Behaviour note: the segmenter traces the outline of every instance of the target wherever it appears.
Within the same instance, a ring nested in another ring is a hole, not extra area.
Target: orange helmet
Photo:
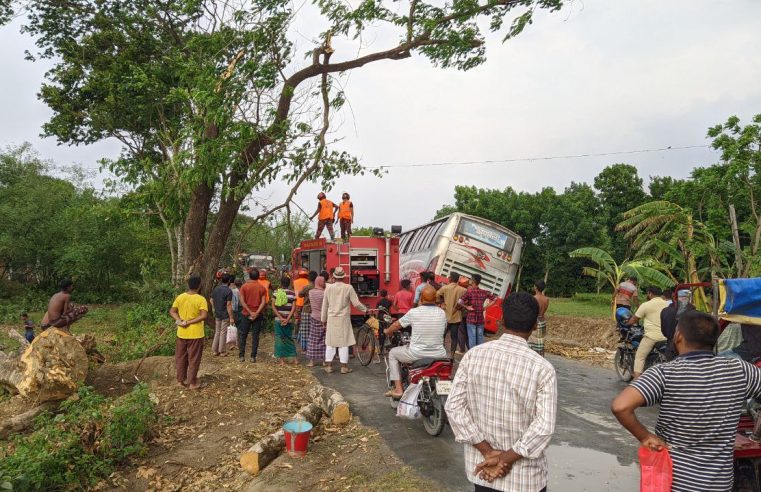
[[[306,278],[310,275],[309,274],[307,270],[302,268],[298,270],[297,275],[300,278]]]
[[[461,276],[458,281],[458,285],[465,287],[466,287],[469,285],[470,281],[470,279],[464,276]]]

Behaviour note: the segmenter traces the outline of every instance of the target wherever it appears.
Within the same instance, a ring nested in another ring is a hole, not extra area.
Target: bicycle
[[[362,366],[368,366],[372,361],[377,352],[381,353],[383,348],[378,340],[383,338],[382,332],[394,321],[385,309],[381,308],[379,309],[368,309],[368,319],[358,329],[355,335],[356,343],[355,354],[357,358]],[[379,346],[381,350],[378,350]]]

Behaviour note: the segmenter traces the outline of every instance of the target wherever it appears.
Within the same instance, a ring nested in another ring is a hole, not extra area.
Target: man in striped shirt
[[[613,400],[612,410],[620,423],[640,441],[643,446],[655,451],[668,447],[673,463],[673,492],[688,492],[731,491],[733,482],[733,455],[736,430],[745,401],[749,398],[761,395],[761,369],[740,360],[714,356],[713,350],[719,335],[719,325],[709,314],[690,310],[680,318],[674,338],[674,344],[679,355],[674,361],[649,368],[635,381]],[[635,408],[660,404],[660,411],[654,434],[637,420]]]

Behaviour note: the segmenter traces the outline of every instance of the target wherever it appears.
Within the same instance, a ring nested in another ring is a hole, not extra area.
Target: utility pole
[[[729,213],[731,225],[733,240],[735,248],[736,262],[738,277],[742,277],[744,272],[742,256],[742,252],[740,244],[738,227],[735,208],[733,204],[729,204]]]

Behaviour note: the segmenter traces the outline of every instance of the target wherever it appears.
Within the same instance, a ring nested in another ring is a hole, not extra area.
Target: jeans
[[[469,349],[479,345],[483,343],[484,339],[484,323],[478,324],[467,323],[468,345]]]
[[[241,324],[238,328],[239,357],[243,358],[245,355],[245,350],[246,342],[249,331],[251,332],[252,340],[251,357],[255,359],[257,355],[259,343],[259,339],[264,320],[264,316],[260,314],[253,322],[248,316],[242,316]]]

